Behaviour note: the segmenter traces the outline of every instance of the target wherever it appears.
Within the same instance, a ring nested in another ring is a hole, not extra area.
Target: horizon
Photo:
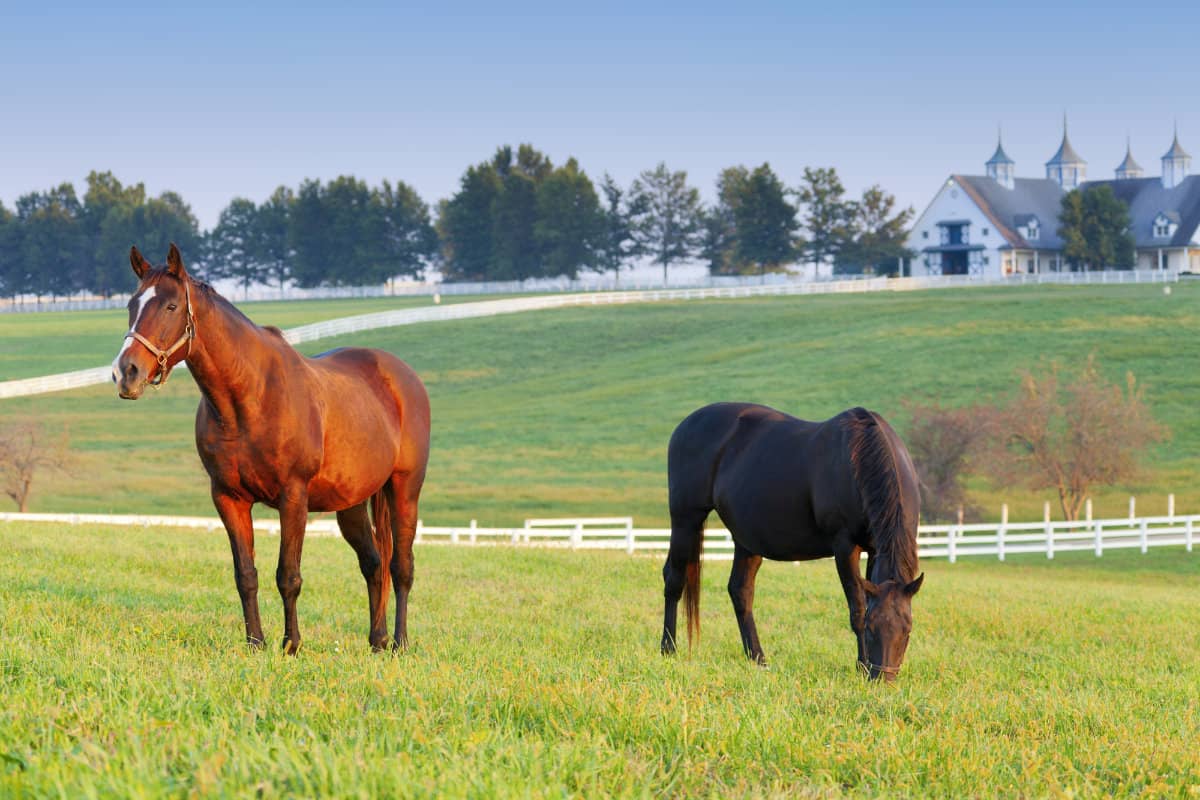
[[[574,156],[595,183],[607,172],[623,186],[661,161],[686,173],[708,204],[721,168],[769,163],[789,188],[799,184],[805,167],[834,166],[852,198],[876,183],[919,214],[949,174],[982,174],[1000,130],[1019,177],[1044,177],[1044,164],[1059,146],[1065,112],[1073,146],[1088,163],[1088,180],[1108,179],[1125,154],[1126,138],[1150,178],[1176,127],[1185,150],[1200,152],[1200,112],[1177,87],[1196,84],[1197,68],[1171,38],[1200,19],[1200,10],[1188,6],[1155,19],[1132,18],[1122,9],[1017,4],[1003,13],[942,3],[916,10],[876,3],[836,10],[757,2],[734,13],[714,4],[612,5],[603,16],[566,12],[547,3],[525,3],[503,17],[469,1],[419,13],[393,9],[286,10],[281,6],[178,11],[135,2],[119,15],[68,2],[7,15],[0,67],[19,77],[0,90],[0,201],[11,210],[17,197],[70,181],[82,195],[88,171],[110,171],[124,184],[144,183],[149,195],[178,191],[206,231],[235,196],[262,202],[278,186],[348,174],[377,186],[384,179],[409,183],[431,207],[456,192],[463,172],[506,144],[530,143],[559,165]]]

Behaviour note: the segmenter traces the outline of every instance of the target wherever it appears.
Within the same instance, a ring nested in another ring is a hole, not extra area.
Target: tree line
[[[132,242],[148,253],[165,252],[170,241],[180,244],[197,273],[208,279],[231,279],[243,287],[258,283],[299,287],[381,284],[394,277],[420,277],[435,267],[447,281],[500,281],[559,276],[574,278],[585,272],[619,274],[639,262],[660,265],[666,280],[671,266],[701,259],[716,276],[781,272],[797,261],[831,264],[836,272],[893,273],[906,253],[903,240],[913,209],[897,210],[894,197],[875,185],[857,199],[849,198],[833,168],[808,168],[797,186],[788,187],[769,165],[727,168],[718,176],[716,202],[706,207],[684,171],[673,171],[661,163],[622,187],[606,173],[596,185],[573,157],[558,166],[530,144],[499,147],[492,157],[465,170],[455,193],[432,208],[403,180],[372,186],[350,175],[280,187],[261,203],[238,196],[223,209],[213,229],[202,231],[189,205],[175,191],[149,197],[143,184],[124,185],[110,172],[90,172],[81,197],[71,183],[22,195],[11,210],[0,204],[0,295],[64,296],[84,292],[108,296],[132,289],[132,276],[124,265]]]

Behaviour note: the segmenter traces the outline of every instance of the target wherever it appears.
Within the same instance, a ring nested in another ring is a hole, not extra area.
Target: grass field
[[[1130,492],[1137,494],[1142,513],[1165,513],[1165,495],[1173,491],[1181,514],[1200,509],[1200,418],[1194,410],[1200,387],[1200,286],[1200,282],[1178,284],[1168,298],[1160,286],[1026,287],[669,303],[621,307],[588,307],[379,330],[304,346],[311,354],[340,344],[384,347],[409,361],[427,382],[434,408],[433,451],[421,515],[430,524],[517,524],[528,516],[633,514],[638,525],[665,525],[665,446],[671,430],[690,410],[719,399],[755,400],[816,420],[858,403],[882,412],[904,433],[906,401],[964,404],[1003,398],[1015,388],[1018,372],[1055,359],[1075,365],[1094,352],[1105,374],[1118,381],[1131,369],[1146,386],[1155,415],[1172,429],[1174,437],[1151,453],[1146,474],[1134,485],[1097,493],[1097,516],[1124,516]],[[178,372],[170,385],[135,404],[119,401],[110,387],[0,402],[3,417],[33,416],[69,430],[76,461],[73,477],[44,476],[34,490],[32,510],[211,514],[207,483],[192,444],[192,422],[198,395],[186,374]],[[976,480],[972,494],[991,517],[1008,500],[1014,520],[1040,518],[1045,493],[998,490]],[[328,315],[323,308],[296,311],[291,321],[257,313],[267,306],[249,307],[261,321],[289,325]],[[4,329],[0,371],[26,351],[11,346]],[[110,318],[107,355],[124,331],[125,319]],[[97,315],[82,314],[78,324],[96,337]],[[65,323],[72,315],[47,314],[40,319]]]
[[[341,797],[1195,797],[1200,791],[1200,603],[1196,602],[1200,556],[1170,551],[988,561],[923,563],[928,579],[914,603],[915,627],[903,674],[893,688],[857,678],[843,600],[831,562],[766,565],[760,574],[756,614],[771,668],[756,669],[742,659],[725,590],[726,564],[708,564],[703,578],[703,636],[693,654],[670,660],[656,654],[661,612],[660,561],[611,553],[419,546],[412,610],[413,650],[399,657],[368,654],[365,592],[350,548],[334,538],[308,540],[299,618],[306,642],[298,658],[245,650],[225,536],[149,529],[62,528],[0,523],[0,797],[340,796]],[[281,636],[281,604],[269,578],[279,540],[259,537],[260,599],[269,640]]]
[[[126,309],[109,311],[0,314],[0,381],[40,376],[109,364],[119,349],[129,321]],[[259,324],[276,326],[284,329],[320,321],[380,311],[429,305],[432,301],[429,296],[248,303],[241,306],[244,313]],[[444,303],[467,302],[482,298],[471,296],[447,296],[440,299]]]

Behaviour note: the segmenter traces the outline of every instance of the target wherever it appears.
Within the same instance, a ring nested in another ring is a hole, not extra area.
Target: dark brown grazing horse
[[[823,422],[804,421],[764,406],[744,403],[717,403],[697,410],[681,422],[672,435],[668,450],[669,500],[672,529],[669,552],[664,568],[665,606],[661,650],[668,654],[675,652],[677,606],[682,595],[686,603],[689,643],[699,631],[699,583],[703,528],[710,511],[715,509],[733,536],[735,552],[728,588],[747,657],[765,663],[752,612],[755,578],[763,558],[795,561],[834,557],[849,608],[850,623],[858,644],[858,663],[874,680],[882,674],[889,682],[898,674],[912,627],[911,600],[920,587],[916,541],[920,502],[917,476],[907,450],[890,426],[878,414],[856,407]],[[862,552],[868,553],[868,581],[861,578],[859,566]]]
[[[389,644],[386,609],[389,582],[394,584],[397,605],[393,647],[406,647],[408,598],[413,580],[413,543],[429,450],[430,406],[423,384],[410,367],[391,354],[376,349],[340,348],[310,359],[298,353],[275,327],[258,327],[210,287],[187,275],[178,247],[171,245],[166,267],[155,268],[133,247],[130,262],[140,282],[129,303],[130,330],[112,368],[121,398],[138,399],[147,384],[161,385],[175,365],[184,359],[202,394],[196,417],[195,438],[200,458],[210,477],[212,499],[228,533],[248,642],[257,647],[264,641],[258,606],[251,505],[261,502],[280,511],[281,538],[276,581],[285,609],[284,651],[294,654],[301,644],[295,605],[301,588],[300,560],[309,511],[335,511],[342,534],[354,549],[368,588],[371,646],[380,650]]]

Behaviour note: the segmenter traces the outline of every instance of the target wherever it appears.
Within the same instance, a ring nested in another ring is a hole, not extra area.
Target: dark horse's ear
[[[904,592],[910,597],[916,594],[921,587],[924,577],[923,573],[913,581],[904,587]]]
[[[182,258],[179,250],[175,243],[171,242],[167,262],[168,271],[173,275],[179,278],[183,278],[186,274]]]
[[[151,264],[145,259],[137,248],[133,245],[130,252],[130,260],[133,271],[140,281],[147,271],[151,269]]]

